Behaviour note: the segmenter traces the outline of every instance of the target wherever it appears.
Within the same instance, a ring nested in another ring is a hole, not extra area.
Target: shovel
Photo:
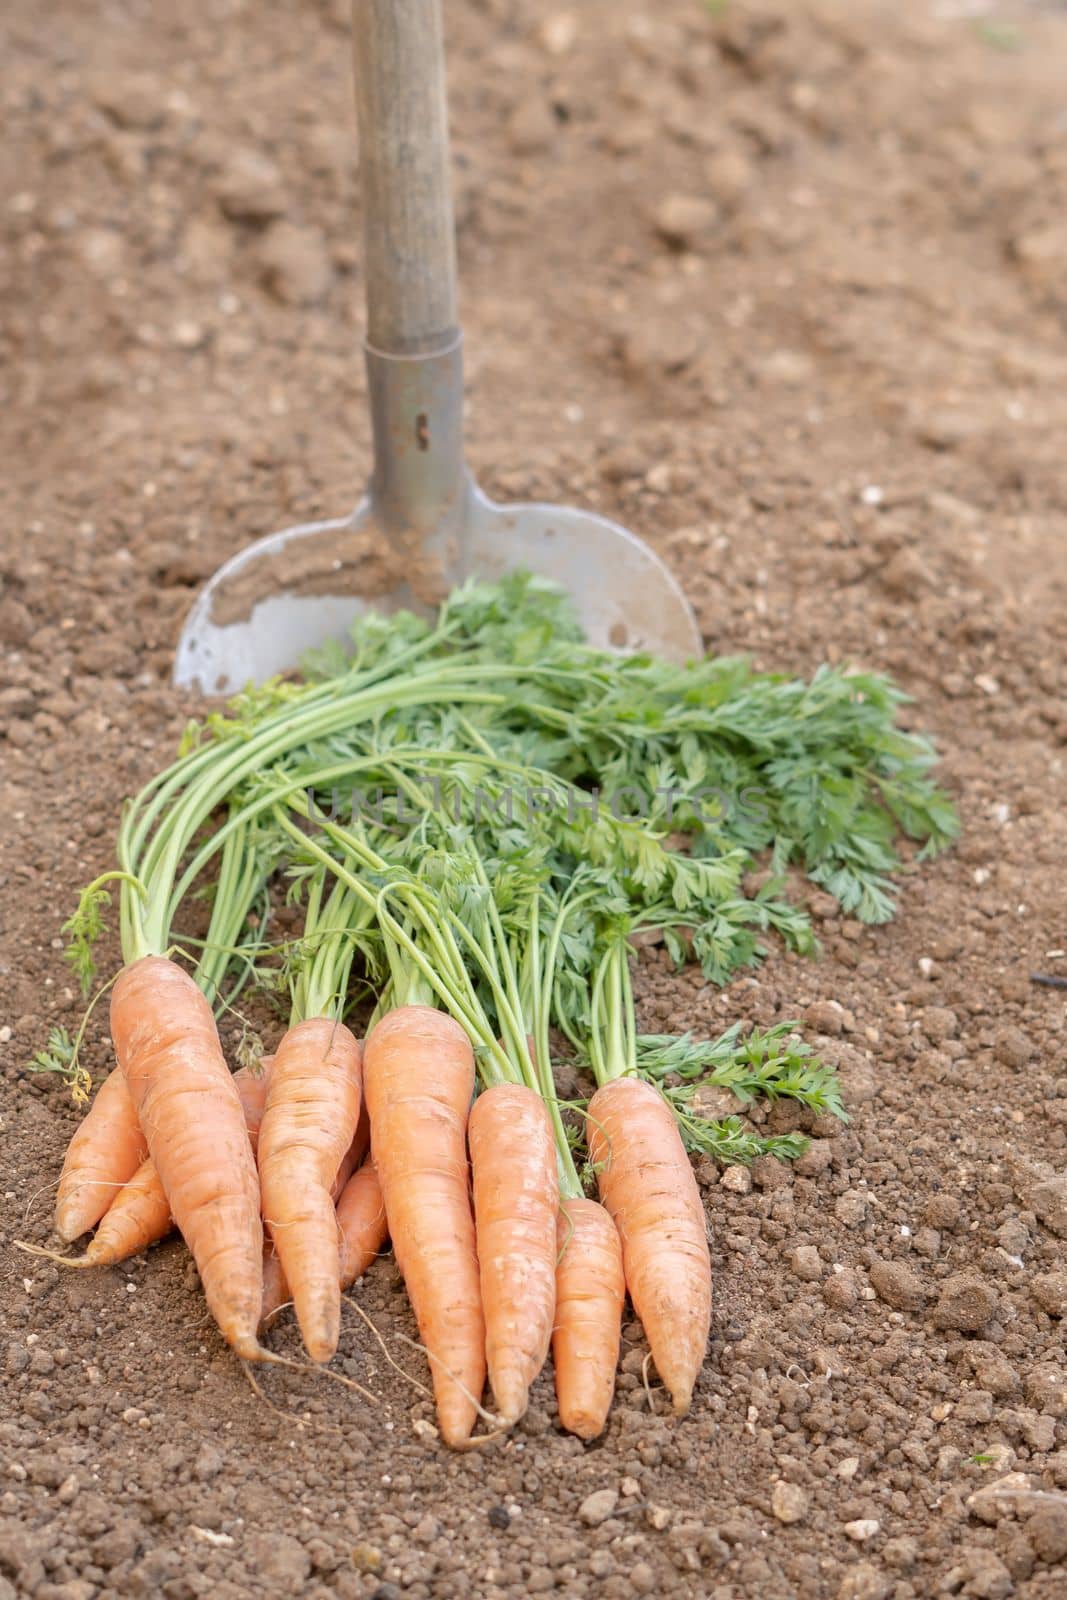
[[[433,612],[452,586],[472,576],[490,581],[518,569],[555,581],[570,593],[590,640],[607,649],[652,652],[679,662],[701,651],[701,643],[691,610],[678,585],[657,556],[629,531],[592,512],[537,503],[495,504],[481,492],[464,463],[462,341],[458,320],[440,0],[354,0],[355,78],[363,188],[367,314],[366,363],[374,448],[371,482],[353,513],[346,518],[297,526],[261,539],[223,565],[199,595],[181,631],[174,670],[175,683],[213,693],[227,692],[294,667],[307,649],[343,635],[364,610]]]

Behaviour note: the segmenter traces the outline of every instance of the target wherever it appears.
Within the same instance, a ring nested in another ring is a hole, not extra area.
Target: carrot
[[[388,1235],[385,1209],[379,1177],[373,1159],[369,1160],[350,1177],[337,1203],[337,1221],[340,1237],[340,1287],[344,1291],[360,1278],[381,1252]]]
[[[260,1129],[266,1106],[270,1077],[274,1059],[273,1055],[266,1055],[260,1059],[258,1070],[255,1074],[248,1068],[240,1068],[233,1076],[233,1082],[237,1089],[245,1119],[245,1123],[253,1155],[257,1154]]]
[[[349,1178],[337,1202],[336,1216],[339,1239],[339,1289],[344,1291],[360,1278],[381,1251],[387,1237],[385,1211],[376,1170],[371,1160]],[[264,1256],[264,1290],[262,1322],[266,1323],[274,1313],[291,1298],[280,1260],[268,1243]]]
[[[260,1327],[263,1328],[280,1308],[290,1302],[290,1295],[283,1268],[269,1233],[265,1236],[263,1250],[263,1292],[260,1314]]]
[[[242,1356],[254,1360],[263,1355],[256,1336],[262,1293],[262,1229],[257,1178],[239,1095],[224,1059],[210,1004],[192,979],[166,957],[149,955],[126,966],[116,981],[111,996],[111,1029],[118,1060],[172,1212],[194,1256],[210,1309],[226,1340]]]
[[[382,1189],[389,1232],[430,1361],[442,1439],[456,1447],[470,1437],[486,1375],[485,1338],[473,1220],[469,1197],[465,1131],[474,1081],[474,1054],[466,1033],[449,1016],[423,1004],[397,1007],[374,1026],[365,1046],[365,1084],[371,1128],[372,1153]]]
[[[370,1135],[368,1115],[365,1104],[361,1108],[359,1119],[349,1148],[342,1160],[331,1188],[331,1197],[336,1205],[349,1180],[362,1163],[369,1147]]]
[[[590,1153],[597,1170],[601,1197],[620,1233],[626,1284],[649,1341],[658,1372],[672,1397],[676,1414],[685,1415],[706,1348],[711,1316],[711,1271],[704,1212],[696,1182],[670,1107],[657,1090],[642,1080],[622,1077],[609,1080],[594,1094],[587,1111]]]
[[[92,1266],[113,1265],[139,1253],[165,1237],[174,1225],[171,1208],[153,1160],[148,1156],[135,1174],[124,1186],[105,1215],[82,1257],[76,1259],[77,1265]]]
[[[589,1199],[563,1199],[558,1218],[558,1264],[556,1276],[556,1314],[552,1343],[560,1421],[568,1431],[588,1440],[598,1436],[604,1428],[613,1397],[625,1290],[621,1241],[612,1218],[603,1206]]]
[[[110,1205],[85,1253],[80,1257],[66,1259],[67,1265],[88,1266],[113,1265],[145,1250],[166,1236],[174,1225],[171,1209],[153,1159],[148,1156],[133,1177],[125,1183]],[[241,1101],[251,1146],[254,1152],[267,1089],[267,1078],[272,1058],[264,1057],[259,1076],[254,1077],[247,1069],[240,1069],[233,1077]]]
[[[514,1424],[526,1411],[529,1387],[545,1363],[551,1338],[556,1296],[556,1226],[559,1192],[553,1129],[545,1103],[535,1091],[521,1084],[502,1082],[487,1089],[476,1099],[468,1123],[477,1247],[485,1322],[488,1373],[498,1411],[506,1424]]]
[[[258,1155],[263,1211],[292,1296],[305,1346],[314,1361],[327,1362],[335,1353],[340,1330],[339,1250],[335,1214],[329,1191],[353,1138],[361,1109],[361,1045],[343,1023],[323,1016],[296,1023],[287,1032],[276,1051],[259,1138]]]
[[[107,1211],[119,1190],[138,1170],[148,1151],[121,1068],[116,1067],[102,1084],[90,1108],[69,1142],[59,1182],[55,1215],[55,1230],[67,1244],[90,1230]]]

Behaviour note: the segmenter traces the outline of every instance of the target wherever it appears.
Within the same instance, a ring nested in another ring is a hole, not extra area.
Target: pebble
[[[630,1568],[629,1575],[630,1588],[636,1593],[642,1595],[652,1593],[656,1587],[656,1576],[652,1567],[647,1561],[638,1561]]]
[[[991,1320],[998,1308],[998,1295],[987,1282],[958,1273],[947,1280],[942,1286],[938,1300],[933,1312],[933,1321],[936,1327],[947,1330],[975,1333],[981,1331]]]
[[[808,1497],[803,1488],[796,1484],[779,1480],[772,1491],[771,1508],[774,1517],[780,1522],[787,1525],[799,1523],[805,1520],[809,1505]]]
[[[880,1521],[873,1518],[862,1518],[845,1523],[843,1530],[848,1538],[857,1543],[864,1543],[875,1537],[880,1530]]]
[[[617,1491],[611,1488],[605,1488],[593,1492],[582,1501],[578,1513],[580,1519],[586,1526],[595,1527],[608,1519],[614,1512],[618,1503],[619,1496]]]
[[[558,12],[547,17],[539,29],[539,37],[544,48],[550,55],[559,56],[567,54],[573,46],[577,37],[578,27],[577,20],[574,14],[569,12]]]
[[[752,1187],[752,1177],[748,1168],[741,1166],[730,1166],[723,1171],[720,1181],[720,1186],[730,1192],[742,1195],[750,1194]]]
[[[296,225],[285,220],[274,223],[268,230],[259,247],[258,256],[261,277],[265,286],[281,303],[289,305],[310,305],[322,299],[328,291],[332,277],[332,269],[323,236],[317,230]]]
[[[823,1278],[824,1266],[817,1248],[808,1245],[795,1248],[790,1257],[791,1271],[802,1281],[814,1282]]]
[[[851,1228],[861,1225],[866,1218],[868,1205],[867,1197],[860,1191],[849,1190],[837,1197],[834,1206],[835,1218],[844,1225]]]
[[[718,220],[718,209],[713,200],[701,196],[674,193],[666,196],[656,207],[653,213],[653,222],[656,230],[666,242],[677,248],[692,248],[709,234]]]
[[[220,209],[233,221],[262,224],[283,216],[288,206],[281,172],[271,160],[257,150],[239,147],[230,151],[214,185],[214,193]]]
[[[845,1015],[844,1008],[839,1002],[832,1000],[819,1000],[810,1004],[803,1012],[803,1020],[810,1027],[819,1033],[835,1037],[842,1033]]]

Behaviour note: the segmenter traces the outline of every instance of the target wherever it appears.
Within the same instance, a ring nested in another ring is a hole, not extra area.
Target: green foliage
[[[76,1104],[87,1104],[91,1087],[91,1078],[86,1069],[80,1065],[78,1058],[77,1041],[71,1039],[66,1029],[62,1027],[52,1027],[45,1048],[36,1052],[26,1066],[27,1072],[57,1074],[71,1087],[72,1096]]]
[[[469,582],[447,599],[435,624],[409,613],[362,615],[351,630],[351,653],[330,645],[307,660],[303,682],[274,679],[185,730],[180,757],[132,802],[119,835],[124,958],[173,947],[172,925],[191,896],[206,888],[212,922],[195,971],[207,994],[248,979],[289,994],[295,1015],[344,1011],[353,966],[394,1000],[420,998],[448,1006],[472,1035],[485,1081],[512,1070],[553,1098],[549,1028],[560,1029],[604,1077],[636,1071],[663,1087],[691,1149],[732,1161],[799,1152],[799,1136],[763,1139],[735,1119],[704,1120],[693,1111],[699,1081],[726,1085],[741,1099],[791,1097],[815,1111],[843,1115],[834,1077],[784,1025],[743,1038],[736,1027],[716,1041],[638,1037],[628,965],[633,941],[659,937],[677,964],[695,961],[713,985],[762,958],[774,936],[806,956],[817,949],[809,918],[789,887],[796,871],[834,895],[846,913],[875,924],[893,916],[902,833],[933,854],[956,837],[956,814],[930,777],[935,755],[928,741],[897,726],[904,695],[882,676],[823,666],[807,682],[756,671],[740,656],[675,665],[644,655],[620,658],[585,643],[568,598],[545,581],[517,573],[495,584]],[[108,893],[97,880],[68,924],[71,961],[87,987]],[[268,945],[260,912],[272,883],[303,916],[302,936]],[[562,1160],[570,1161],[569,1138],[555,1111]],[[528,1057],[526,1033],[537,1036],[537,1066]]]
[[[660,1084],[675,1077],[683,1081],[688,1097],[699,1082],[728,1088],[744,1104],[760,1096],[770,1100],[791,1099],[819,1114],[829,1114],[847,1121],[841,1100],[839,1082],[834,1071],[823,1064],[796,1034],[798,1023],[789,1021],[765,1030],[753,1029],[743,1038],[739,1021],[714,1041],[696,1040],[692,1036],[642,1035],[636,1041],[638,1068],[642,1075]]]
[[[89,995],[96,973],[94,946],[105,930],[104,908],[110,906],[112,897],[109,890],[98,882],[88,886],[81,892],[76,909],[63,925],[61,931],[68,936],[64,956],[77,975],[83,997]]]

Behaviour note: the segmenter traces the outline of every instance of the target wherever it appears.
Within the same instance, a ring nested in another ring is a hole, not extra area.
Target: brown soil
[[[267,1373],[258,1397],[210,1327],[180,1243],[115,1271],[73,1275],[14,1252],[13,1239],[48,1240],[50,1189],[76,1115],[63,1088],[21,1070],[52,1024],[74,1025],[80,1009],[57,946],[75,887],[106,863],[121,799],[168,756],[188,709],[167,685],[175,632],[200,579],[255,534],[348,508],[368,460],[344,0],[198,0],[85,6],[10,0],[3,23],[2,397],[0,1020],[4,1394],[0,1425],[0,1596],[87,1600],[93,1595],[391,1597],[674,1594],[728,1600],[1067,1595],[1067,1390],[1064,1379],[1067,1094],[1064,993],[1028,982],[1032,969],[1064,975],[1067,323],[1067,14],[1060,5],[926,3],[594,0],[555,14],[527,0],[457,0],[448,10],[474,464],[490,492],[585,502],[618,515],[659,546],[688,585],[709,643],[792,671],[847,657],[896,674],[939,739],[967,827],[959,850],[908,880],[896,924],[865,931],[820,899],[821,964],[776,957],[720,994],[643,958],[642,1020],[691,1029],[801,1014],[845,1070],[854,1123],[824,1130],[794,1173],[762,1163],[750,1192],[703,1171],[718,1290],[713,1341],[692,1416],[679,1425],[647,1407],[633,1327],[609,1433],[590,1449],[557,1432],[548,1377],[516,1437],[472,1456],[449,1456],[422,1434],[428,1410],[353,1315],[339,1365],[382,1397],[376,1410],[325,1379]],[[394,1266],[382,1260],[358,1293],[399,1362],[420,1371]],[[108,1066],[100,1022],[92,1024],[89,1063]]]

